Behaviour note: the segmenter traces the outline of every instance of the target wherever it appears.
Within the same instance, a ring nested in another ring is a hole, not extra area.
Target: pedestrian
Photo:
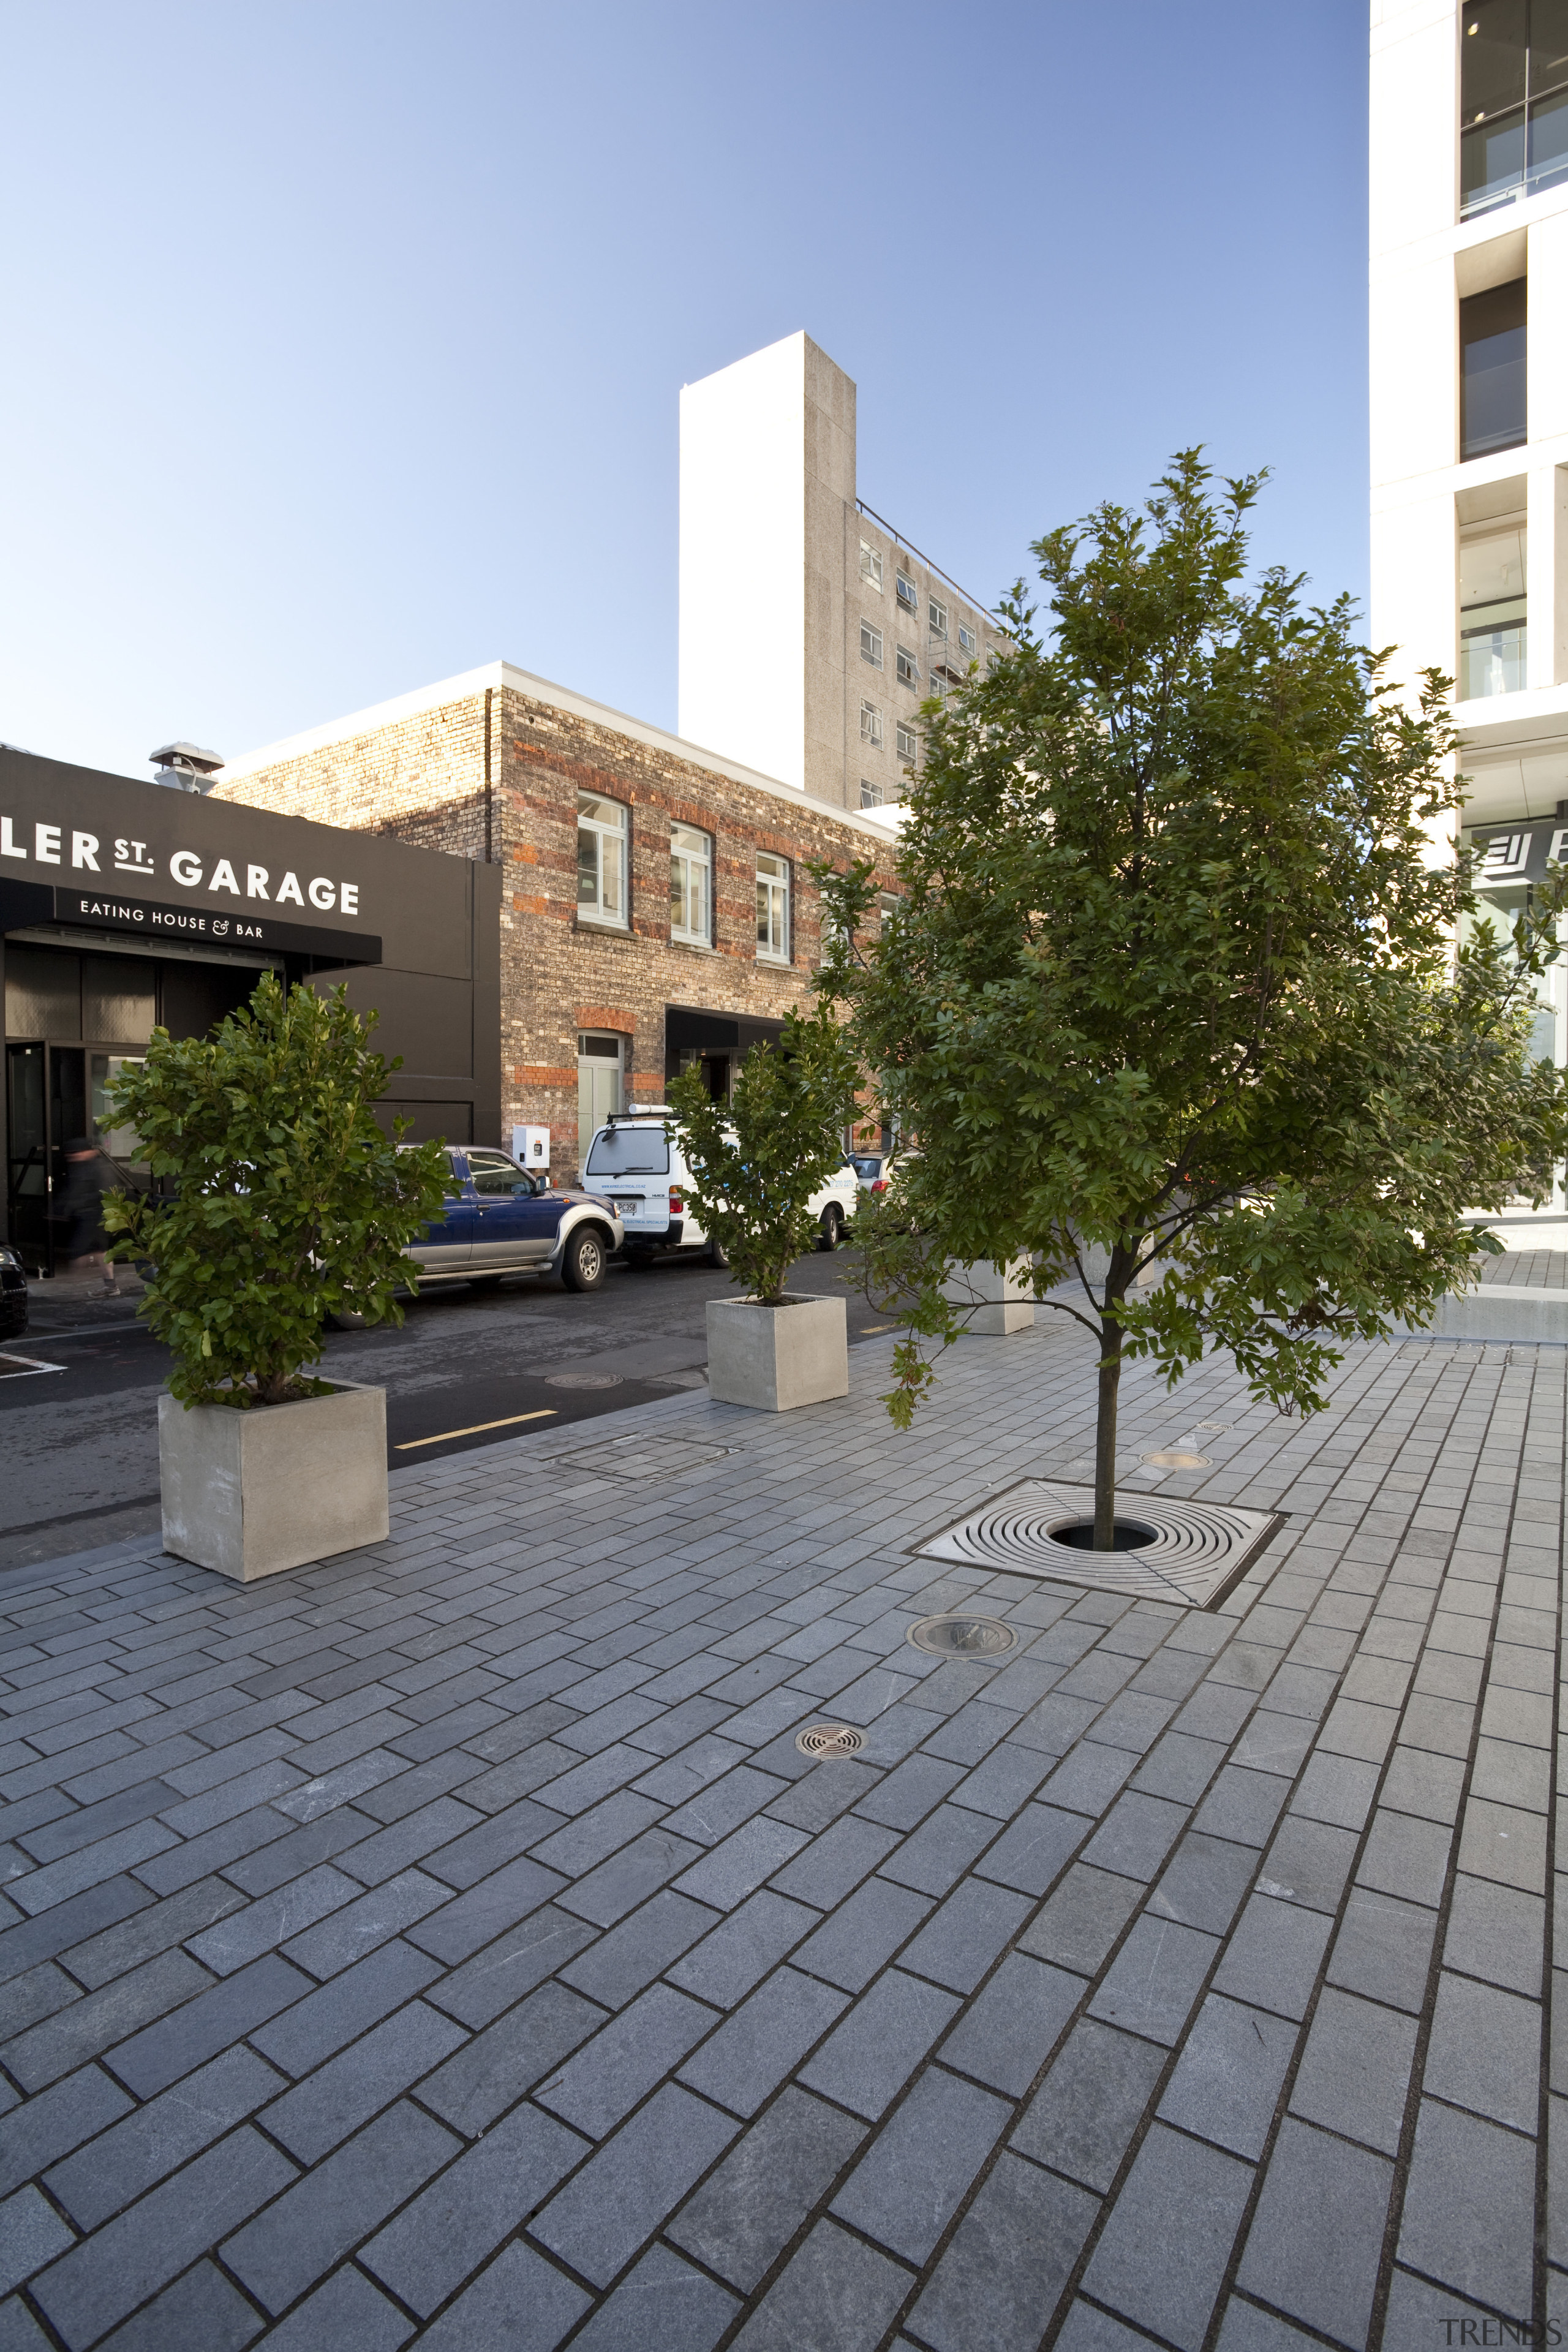
[[[87,1280],[96,1272],[101,1273],[103,1295],[119,1296],[113,1265],[105,1257],[104,1193],[117,1188],[112,1168],[90,1138],[79,1137],[66,1144],[67,1181],[58,1214],[65,1231],[66,1273],[70,1279]]]

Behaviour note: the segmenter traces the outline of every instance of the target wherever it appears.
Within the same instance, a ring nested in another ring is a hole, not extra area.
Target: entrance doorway
[[[34,1272],[53,1273],[57,1250],[65,1243],[52,1214],[54,1202],[64,1194],[68,1146],[82,1139],[103,1142],[106,1137],[91,1115],[93,1095],[102,1106],[112,1057],[79,1048],[34,1043],[6,1046],[6,1199],[9,1236]],[[112,1058],[116,1070],[123,1057]]]
[[[595,1129],[624,1109],[624,1060],[623,1039],[611,1034],[580,1033],[578,1039],[578,1067],[579,1170],[584,1165]]]

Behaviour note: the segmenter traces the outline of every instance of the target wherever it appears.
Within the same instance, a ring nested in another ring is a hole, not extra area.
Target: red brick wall
[[[501,993],[503,1138],[514,1122],[550,1125],[557,1172],[574,1170],[577,1158],[577,1031],[590,1027],[623,1036],[629,1094],[658,1099],[665,1087],[665,1005],[773,1019],[807,1002],[820,948],[819,903],[804,862],[877,856],[879,887],[894,887],[889,854],[883,844],[816,802],[782,798],[508,686],[493,690],[489,718],[491,856],[502,865]],[[485,698],[482,692],[219,784],[220,795],[337,824],[362,827],[464,856],[485,856]],[[630,928],[622,933],[579,923],[576,907],[576,795],[580,787],[619,802],[629,809]],[[669,924],[669,825],[692,824],[714,836],[714,943],[710,950],[671,940]],[[762,849],[792,860],[792,965],[758,963],[755,954],[755,854]]]

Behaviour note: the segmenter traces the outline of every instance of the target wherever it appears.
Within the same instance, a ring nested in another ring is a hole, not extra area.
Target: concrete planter
[[[1036,1318],[1031,1268],[1026,1259],[1019,1259],[1001,1275],[990,1263],[978,1263],[957,1267],[943,1286],[943,1296],[965,1313],[964,1328],[967,1333],[986,1336],[1004,1336],[1033,1326]]]
[[[339,1382],[330,1395],[243,1411],[208,1404],[186,1409],[166,1392],[158,1402],[163,1545],[168,1551],[241,1582],[251,1581],[387,1538],[389,1529],[384,1391]]]
[[[780,1306],[766,1306],[751,1297],[710,1301],[707,1307],[710,1392],[714,1399],[765,1412],[781,1412],[847,1395],[847,1302],[841,1298],[787,1295]]]

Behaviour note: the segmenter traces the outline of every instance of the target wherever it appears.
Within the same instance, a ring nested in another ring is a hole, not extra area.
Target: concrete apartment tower
[[[837,807],[874,807],[900,798],[905,770],[918,763],[918,705],[1006,643],[988,614],[857,499],[856,384],[804,331],[787,338],[681,390],[679,735]]]
[[[1462,824],[1479,856],[1487,909],[1506,925],[1553,856],[1568,861],[1568,5],[1545,0],[1372,0],[1370,312],[1372,642],[1396,646],[1395,672],[1408,681],[1431,666],[1457,679],[1456,712],[1469,795]],[[1563,1065],[1568,1042],[1568,981],[1560,966],[1543,982],[1536,1019],[1537,1051]],[[1562,1171],[1549,1209],[1499,1221],[1514,1246],[1568,1247]]]

